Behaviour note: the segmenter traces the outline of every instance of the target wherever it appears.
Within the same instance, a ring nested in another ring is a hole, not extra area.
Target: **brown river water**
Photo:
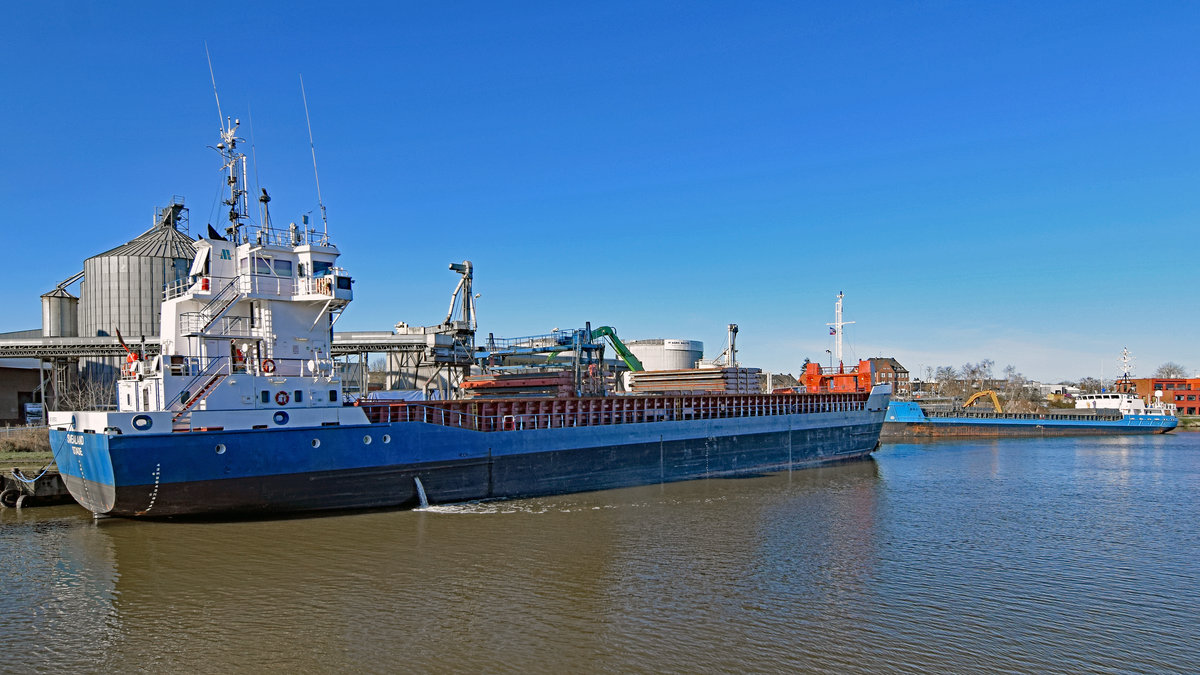
[[[1042,672],[1053,673],[1200,672],[1200,433],[1125,438],[962,440],[885,446],[869,461],[741,479],[715,479],[538,499],[263,521],[194,523],[98,520],[74,506],[0,511],[0,672],[382,672],[543,673]]]

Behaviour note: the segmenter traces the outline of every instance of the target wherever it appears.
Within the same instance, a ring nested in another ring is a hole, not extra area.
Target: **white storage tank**
[[[695,368],[697,363],[703,356],[703,341],[680,339],[645,339],[626,342],[626,346],[641,362],[646,370],[678,370]]]

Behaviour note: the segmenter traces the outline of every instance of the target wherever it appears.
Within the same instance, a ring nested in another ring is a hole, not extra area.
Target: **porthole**
[[[315,448],[319,448],[321,444],[320,440],[314,438],[311,442],[312,447]]]
[[[225,444],[217,444],[215,447],[216,454],[220,455],[225,453],[227,448],[226,448]]]
[[[389,444],[391,441],[390,435],[386,434],[385,433],[382,437],[382,442],[386,443],[384,444]]]
[[[363,437],[363,441],[364,445],[370,445],[372,442],[372,438],[368,435]]]

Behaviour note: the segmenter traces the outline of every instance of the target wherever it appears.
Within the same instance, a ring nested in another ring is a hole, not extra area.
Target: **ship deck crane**
[[[976,393],[969,397],[963,404],[963,408],[969,407],[978,401],[986,397],[990,397],[996,413],[1003,413],[1003,409],[995,391],[991,390],[985,390]]]
[[[594,341],[602,337],[607,338],[610,343],[618,355],[629,368],[633,372],[640,372],[645,370],[644,365],[628,348],[618,337],[614,329],[609,326],[602,326],[593,330],[590,335],[591,339]]]

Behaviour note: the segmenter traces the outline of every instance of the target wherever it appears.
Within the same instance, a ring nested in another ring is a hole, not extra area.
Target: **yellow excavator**
[[[995,391],[991,390],[984,390],[971,395],[963,404],[964,409],[969,407],[978,401],[986,397],[990,397],[996,413],[1003,413],[1003,409]]]

